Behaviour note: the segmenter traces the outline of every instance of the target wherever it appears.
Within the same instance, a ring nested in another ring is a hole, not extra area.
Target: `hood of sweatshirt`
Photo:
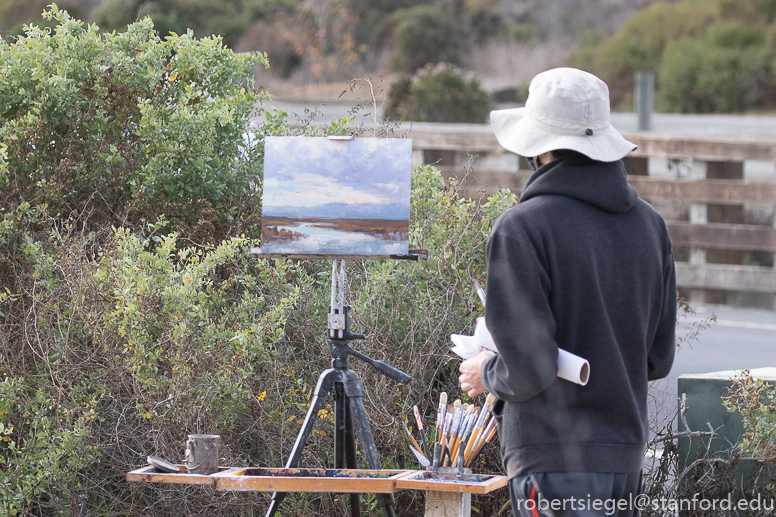
[[[521,202],[542,195],[561,195],[576,199],[613,213],[625,213],[637,204],[638,196],[636,189],[627,182],[627,175],[622,161],[608,162],[595,161],[585,157],[573,157],[554,161],[539,168],[529,179],[520,198]]]

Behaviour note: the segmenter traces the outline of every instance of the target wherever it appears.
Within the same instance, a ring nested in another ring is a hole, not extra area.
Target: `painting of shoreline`
[[[377,256],[404,255],[408,254],[411,140],[366,138],[343,141],[312,137],[267,137],[265,145],[265,170],[262,200],[261,254],[349,256]]]
[[[409,226],[408,221],[373,219],[300,218],[271,217],[265,216],[262,222],[262,246],[269,246],[277,253],[297,253],[340,254],[344,246],[357,249],[358,254],[370,254],[385,255],[406,253],[405,247],[408,240]]]

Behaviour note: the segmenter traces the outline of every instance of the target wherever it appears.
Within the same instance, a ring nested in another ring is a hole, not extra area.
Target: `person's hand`
[[[469,359],[462,362],[459,368],[460,373],[459,380],[461,385],[461,389],[466,392],[469,397],[473,398],[487,390],[482,382],[481,375],[481,367],[483,362],[494,355],[491,351],[482,351],[477,355]]]

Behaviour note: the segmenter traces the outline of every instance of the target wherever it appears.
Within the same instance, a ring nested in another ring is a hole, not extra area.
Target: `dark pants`
[[[604,516],[629,517],[638,515],[638,496],[641,486],[641,472],[629,473],[570,473],[558,472],[533,474],[512,478],[509,483],[512,510],[515,517],[535,517],[542,516],[565,517],[581,517]]]

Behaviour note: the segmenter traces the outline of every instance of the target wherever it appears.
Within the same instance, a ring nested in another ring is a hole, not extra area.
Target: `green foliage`
[[[421,69],[411,78],[401,78],[391,86],[388,103],[385,110],[386,116],[399,120],[434,122],[456,122],[483,123],[492,107],[492,103],[489,96],[483,89],[473,73],[467,73],[450,64],[440,63],[435,65],[430,64]]]
[[[504,27],[503,31],[505,35],[519,42],[525,42],[531,40],[535,35],[535,28],[533,24],[527,23],[518,23],[514,24],[510,24]]]
[[[163,515],[172,504],[180,515],[200,514],[239,515],[257,502],[258,495],[223,495],[205,491],[187,492],[118,482],[126,472],[141,465],[149,454],[180,461],[187,432],[211,432],[222,434],[224,465],[281,465],[287,455],[306,410],[317,375],[330,364],[324,330],[330,283],[330,265],[321,261],[256,260],[246,254],[252,242],[241,237],[226,239],[215,250],[184,246],[162,219],[142,230],[114,229],[109,237],[81,232],[80,226],[48,218],[45,208],[26,204],[0,218],[0,270],[15,272],[2,278],[0,352],[0,504],[23,515],[44,507],[50,513]],[[430,250],[428,262],[351,261],[348,266],[348,299],[353,306],[354,330],[368,335],[366,340],[353,345],[362,352],[397,366],[413,376],[412,386],[402,387],[353,360],[365,387],[367,408],[373,422],[394,422],[417,404],[432,416],[439,390],[455,395],[457,363],[448,361],[449,333],[472,327],[482,308],[472,293],[471,278],[485,279],[485,243],[494,220],[516,200],[507,190],[483,202],[459,198],[454,185],[444,186],[438,170],[425,168],[413,171],[410,246]],[[378,450],[385,462],[397,468],[416,467],[399,425],[373,425]],[[320,414],[304,456],[307,465],[331,466],[333,439],[332,407],[328,404]],[[288,499],[286,508],[310,515],[331,515],[337,503],[317,494]],[[489,470],[499,469],[497,457],[485,456]],[[409,498],[399,502],[409,511],[419,503]]]
[[[34,381],[6,377],[0,380],[0,479],[0,510],[3,515],[23,515],[34,501],[38,501],[53,487],[64,501],[71,499],[79,487],[78,472],[98,458],[99,454],[97,448],[87,442],[86,438],[93,422],[97,417],[95,410],[99,388],[82,385],[74,386],[66,398],[41,387],[36,387]]]
[[[772,25],[776,11],[776,4],[770,0],[684,0],[674,4],[657,2],[637,13],[619,30],[609,38],[586,37],[572,63],[599,75],[610,84],[613,105],[628,104],[632,100],[633,74],[637,71],[655,71],[658,83],[657,104],[660,109],[684,112],[729,112],[774,105],[773,94],[775,82],[773,66]]]
[[[257,64],[267,64],[263,54],[235,55],[217,36],[197,40],[189,33],[159,39],[149,18],[131,24],[124,33],[101,34],[95,25],[87,26],[55,7],[43,15],[58,24],[54,31],[30,25],[15,43],[0,42],[0,71],[5,78],[0,85],[0,136],[3,148],[1,181],[15,186],[2,192],[3,205],[13,207],[25,200],[36,200],[67,219],[72,214],[91,213],[90,222],[97,226],[121,225],[166,212],[174,224],[188,235],[202,219],[216,226],[201,237],[206,242],[231,224],[242,198],[251,192],[251,180],[257,176],[260,147],[245,147],[241,138],[256,103],[267,95],[251,91],[251,69]]]
[[[264,124],[248,135],[243,131],[254,104],[266,95],[250,92],[249,68],[265,56],[236,56],[216,38],[195,39],[190,33],[159,40],[149,18],[132,24],[122,33],[102,34],[54,8],[49,13],[55,29],[31,27],[16,42],[0,42],[0,66],[6,78],[0,85],[0,311],[0,507],[5,514],[166,515],[173,506],[180,515],[243,515],[267,501],[257,494],[228,494],[125,483],[126,472],[143,465],[148,454],[180,462],[186,433],[221,433],[224,465],[278,466],[284,462],[308,406],[316,377],[330,362],[324,327],[329,294],[330,266],[320,261],[259,260],[248,256],[248,247],[259,244],[238,230],[257,226],[264,135],[289,134],[285,112],[266,113]],[[368,336],[355,347],[414,375],[414,384],[404,388],[353,361],[370,397],[366,399],[378,448],[387,466],[416,467],[399,426],[389,425],[416,404],[432,416],[439,390],[455,395],[456,363],[448,361],[449,333],[471,327],[482,309],[471,293],[471,278],[484,278],[486,238],[496,217],[516,200],[507,190],[485,202],[461,199],[434,168],[413,171],[411,246],[430,250],[429,262],[350,261],[348,274],[354,329]],[[307,465],[331,465],[334,432],[331,404],[322,411],[304,455]],[[328,516],[342,511],[341,504],[327,496],[304,494],[286,499],[290,512]],[[304,135],[348,134],[347,118],[323,129],[306,127]],[[405,497],[399,506],[420,513],[418,500]],[[488,471],[500,468],[495,455],[484,455]]]
[[[728,389],[729,396],[724,398],[723,403],[730,413],[737,412],[742,416],[745,430],[739,448],[755,457],[772,461],[776,458],[776,388],[772,384],[752,377],[748,370],[744,370],[739,378],[735,378],[733,385]]]
[[[255,388],[255,374],[270,365],[277,355],[276,343],[283,338],[283,326],[289,311],[295,304],[299,290],[277,285],[276,278],[268,278],[261,262],[254,273],[265,279],[263,287],[283,297],[274,304],[249,286],[257,281],[253,273],[233,271],[230,278],[221,278],[216,269],[234,267],[237,256],[243,254],[246,239],[235,238],[224,241],[214,250],[207,253],[191,248],[177,249],[175,233],[154,240],[140,238],[123,229],[117,231],[115,252],[103,257],[94,275],[105,291],[112,291],[112,310],[105,314],[102,327],[94,332],[95,342],[111,348],[122,357],[122,367],[145,394],[146,403],[136,407],[146,419],[159,418],[169,424],[185,424],[190,415],[184,409],[210,405],[208,419],[215,428],[232,428],[237,410],[244,410]]]
[[[389,62],[392,69],[396,71],[411,74],[428,63],[451,62],[458,62],[458,57],[452,44],[454,32],[450,27],[454,21],[445,17],[440,7],[429,5],[420,5],[395,11],[387,19],[387,25],[392,28],[394,50],[389,54]]]
[[[669,43],[664,53],[658,76],[661,82],[660,94],[665,107],[670,110],[685,112],[730,112],[754,107],[763,104],[762,74],[768,68],[774,52],[767,43],[763,31],[748,27],[739,22],[718,22],[708,29],[703,39],[699,40],[684,39]]]
[[[190,28],[197,37],[220,35],[228,46],[233,46],[248,26],[260,13],[260,2],[242,2],[231,0],[217,2],[182,0],[155,0],[150,2],[141,0],[104,0],[91,15],[92,19],[106,30],[125,30],[127,26],[139,18],[150,17],[163,37],[170,33],[186,33]]]
[[[694,38],[702,34],[707,27],[719,18],[717,0],[683,0],[673,4],[662,1],[653,3],[635,14],[614,34],[595,44],[595,38],[591,38],[572,59],[572,65],[582,67],[594,73],[606,81],[610,88],[613,106],[632,98],[633,74],[637,71],[657,71],[665,48],[668,42],[686,37]]]

